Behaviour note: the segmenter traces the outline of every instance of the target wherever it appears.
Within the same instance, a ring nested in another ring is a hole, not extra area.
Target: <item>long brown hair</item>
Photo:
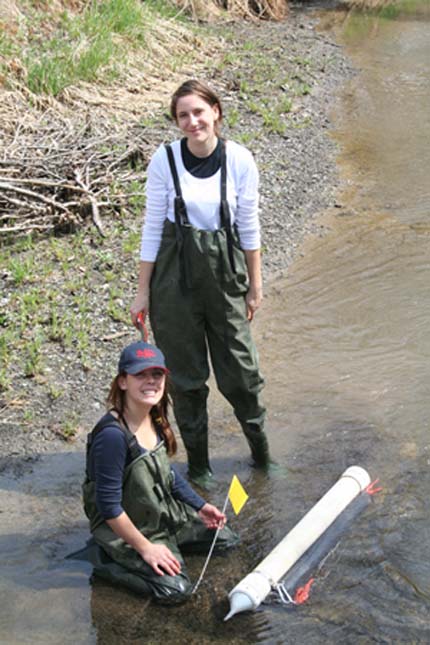
[[[216,135],[219,136],[220,132],[220,126],[222,121],[223,113],[221,102],[217,94],[208,86],[200,81],[193,79],[183,82],[180,87],[175,91],[171,99],[170,110],[171,115],[177,124],[177,104],[180,98],[193,94],[199,97],[212,107],[217,107],[220,115],[214,125]]]
[[[168,455],[173,456],[177,450],[177,444],[175,436],[171,428],[168,418],[168,412],[170,404],[170,399],[169,392],[170,386],[168,374],[166,374],[165,389],[160,402],[151,409],[150,413],[152,421],[156,430],[162,437],[165,443]],[[117,374],[112,383],[106,401],[108,408],[115,410],[118,414],[120,419],[124,418],[124,413],[126,409],[126,391],[119,386],[119,379],[126,374]]]

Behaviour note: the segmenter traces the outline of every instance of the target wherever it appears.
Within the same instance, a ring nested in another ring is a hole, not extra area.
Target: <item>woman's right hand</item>
[[[138,325],[137,318],[140,313],[142,313],[144,321],[149,311],[149,294],[139,292],[136,296],[130,308],[130,312],[132,321],[134,326],[137,327]]]
[[[152,567],[157,574],[161,576],[166,573],[173,576],[179,574],[181,570],[181,564],[173,554],[168,547],[162,544],[154,544],[149,541],[141,551],[140,554],[143,560]]]

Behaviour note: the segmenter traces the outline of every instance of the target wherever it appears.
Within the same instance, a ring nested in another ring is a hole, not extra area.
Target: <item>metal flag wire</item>
[[[214,549],[217,538],[221,528],[219,525],[215,533],[214,537],[205,562],[199,577],[192,591],[192,595],[196,592],[203,578],[205,573]],[[227,494],[222,511],[223,515],[225,513],[227,506],[229,498],[229,490]]]

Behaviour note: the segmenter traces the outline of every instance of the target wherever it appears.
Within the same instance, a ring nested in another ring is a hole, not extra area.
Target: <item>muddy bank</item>
[[[226,116],[223,134],[243,142],[254,152],[261,175],[261,213],[264,277],[268,286],[285,273],[293,260],[301,253],[301,243],[309,233],[325,235],[317,216],[326,208],[334,205],[338,179],[336,168],[336,145],[330,137],[330,114],[335,109],[342,83],[353,74],[352,68],[338,44],[328,34],[318,31],[318,18],[313,9],[308,5],[293,7],[285,23],[246,24],[210,27],[224,40],[225,63],[208,72],[208,80],[223,96]],[[13,379],[12,390],[3,401],[0,419],[0,469],[11,467],[18,474],[28,469],[28,464],[46,452],[81,450],[86,433],[103,411],[107,385],[114,370],[119,349],[135,338],[135,332],[124,319],[110,320],[98,316],[99,301],[104,297],[104,285],[97,271],[92,271],[80,293],[95,313],[89,358],[85,365],[57,342],[46,342],[43,349],[47,369],[37,378],[27,378],[19,374]],[[122,260],[118,265],[111,260],[119,296],[116,303],[126,311],[133,297],[138,253],[137,248],[127,255],[122,256],[121,240],[113,233],[104,241],[103,254]],[[154,148],[162,141],[178,136],[174,127],[160,114],[158,120],[145,127],[145,137]],[[85,270],[70,239],[71,269],[78,274]],[[294,98],[283,113],[271,109],[289,95],[294,86]],[[89,249],[96,245],[94,231],[89,230],[82,239]],[[135,219],[122,222],[122,226],[138,233],[141,222]],[[38,243],[39,257],[44,257],[45,242]],[[222,424],[214,418],[214,432],[220,431]],[[14,288],[6,281],[6,290]],[[67,299],[60,304],[67,307]]]

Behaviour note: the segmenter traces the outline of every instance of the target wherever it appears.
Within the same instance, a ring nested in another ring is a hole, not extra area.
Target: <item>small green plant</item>
[[[307,67],[308,67],[311,65],[311,61],[310,59],[297,56],[292,59],[292,62],[300,66]]]
[[[23,413],[23,419],[26,424],[30,424],[34,421],[35,415],[34,409],[32,408],[26,408]]]
[[[225,54],[220,62],[220,67],[228,66],[230,65],[234,65],[236,61],[236,55],[233,53],[229,53]]]
[[[298,93],[301,95],[307,95],[311,93],[311,87],[309,84],[305,83],[301,83],[298,88]]]
[[[34,263],[31,258],[27,258],[23,259],[14,257],[9,260],[8,267],[9,271],[11,272],[12,278],[17,286],[22,284],[26,281],[30,279],[32,275],[32,271],[34,267]]]
[[[66,441],[72,441],[76,436],[79,430],[79,419],[76,413],[72,413],[65,418],[60,425],[55,427],[55,433],[59,436]]]
[[[8,316],[6,311],[2,311],[4,312],[0,312],[0,327],[6,327],[8,323]]]
[[[103,273],[104,278],[107,283],[112,282],[113,282],[116,280],[117,276],[116,272],[110,269],[109,270],[105,270]]]
[[[107,307],[107,312],[114,322],[122,322],[127,324],[129,321],[129,316],[127,311],[122,302],[112,299],[109,300]]]
[[[233,108],[234,109],[230,109],[226,118],[227,123],[230,128],[234,128],[237,124],[239,120],[239,112],[237,109]]]
[[[275,111],[265,111],[262,115],[264,128],[265,127],[271,132],[278,134],[284,134],[286,130],[286,125],[281,119],[279,114]]]
[[[4,331],[0,334],[0,364],[3,366],[8,365],[11,348],[13,346],[14,338],[14,333],[13,329],[7,329]]]
[[[246,132],[238,133],[235,138],[240,143],[245,146],[249,145],[250,142],[256,138],[257,138],[257,134],[247,131],[249,132]]]
[[[76,331],[79,327],[76,314],[72,311],[68,310],[65,314],[60,320],[58,330],[59,335],[58,339],[62,344],[66,348],[72,348],[75,343],[75,339]]]
[[[129,204],[133,211],[140,215],[142,212],[145,205],[145,199],[144,184],[140,181],[134,180],[127,186],[128,200]]]
[[[259,104],[256,101],[252,100],[248,100],[246,104],[248,109],[253,113],[260,113],[261,108]]]
[[[311,125],[312,123],[312,118],[309,116],[307,116],[300,121],[300,122],[293,124],[293,128],[298,129],[302,129],[307,127]]]
[[[139,248],[141,237],[141,231],[130,231],[125,238],[122,244],[122,248],[124,253],[128,254],[129,253],[135,254]]]
[[[140,121],[140,126],[143,128],[150,128],[155,126],[157,122],[157,121],[156,117],[152,116],[144,116]]]
[[[49,319],[49,323],[50,327],[48,333],[49,338],[53,341],[61,341],[63,337],[63,326],[62,321],[58,313],[57,308],[54,304],[51,308],[51,311]]]
[[[34,377],[43,373],[43,364],[42,349],[44,341],[42,335],[37,335],[27,346],[27,356],[24,367],[24,373],[26,377]]]
[[[283,96],[276,107],[276,111],[280,114],[286,114],[290,112],[292,108],[293,103],[292,99],[286,96]]]
[[[63,395],[64,391],[62,388],[54,384],[50,384],[48,391],[48,395],[52,401],[56,401],[58,399]]]
[[[0,392],[4,392],[10,388],[11,383],[11,379],[9,375],[9,373],[6,367],[2,367],[1,369],[0,367]]]
[[[239,96],[244,99],[249,95],[252,90],[248,81],[241,79],[240,83]]]

